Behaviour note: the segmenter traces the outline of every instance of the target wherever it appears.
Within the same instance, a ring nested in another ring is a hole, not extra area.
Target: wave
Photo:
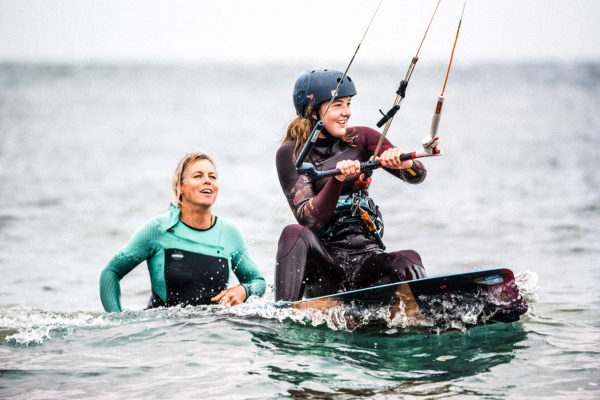
[[[406,313],[402,304],[396,304],[392,307],[355,308],[341,305],[324,310],[297,309],[279,306],[273,302],[273,295],[271,289],[264,298],[251,298],[242,305],[234,307],[226,307],[215,305],[192,307],[177,307],[115,313],[91,312],[59,312],[42,310],[22,305],[8,308],[0,308],[0,344],[16,346],[25,346],[42,344],[52,339],[70,337],[75,331],[105,329],[117,326],[169,320],[193,320],[197,323],[210,323],[216,319],[255,319],[268,320],[281,324],[299,324],[304,326],[325,327],[331,330],[352,332],[357,330],[372,333],[388,335],[402,334],[408,332],[442,333],[449,331],[463,331],[476,324],[484,311],[482,303],[470,298],[452,298],[445,302],[438,299],[431,299],[431,304],[436,312],[416,318]],[[536,304],[538,297],[538,276],[534,272],[526,271],[517,274],[516,281],[521,293],[531,308]]]

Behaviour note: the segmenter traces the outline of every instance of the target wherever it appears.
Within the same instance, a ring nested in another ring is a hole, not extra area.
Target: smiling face
[[[200,207],[210,208],[216,200],[218,192],[218,184],[216,168],[211,161],[204,159],[199,159],[188,166],[183,174],[183,179],[181,185],[181,203],[182,207],[190,206],[195,208]]]
[[[338,138],[343,137],[346,133],[348,122],[351,115],[351,97],[342,97],[334,100],[331,105],[324,118],[322,118],[326,130],[333,136]],[[322,117],[325,113],[328,103],[329,102],[324,102],[319,107],[319,115]]]

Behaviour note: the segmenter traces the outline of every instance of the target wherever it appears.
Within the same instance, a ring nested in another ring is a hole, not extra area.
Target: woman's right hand
[[[361,173],[360,168],[360,161],[356,160],[344,160],[336,163],[336,168],[340,170],[341,174],[334,177],[343,182],[346,178],[353,177]]]
[[[247,297],[247,293],[245,287],[241,285],[240,285],[223,290],[218,294],[215,297],[211,298],[211,301],[218,302],[222,305],[234,306],[243,303]]]

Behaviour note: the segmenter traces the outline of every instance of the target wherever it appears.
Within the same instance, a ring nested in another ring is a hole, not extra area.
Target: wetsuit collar
[[[180,220],[181,208],[175,206],[171,204],[169,207],[169,212],[158,219],[159,223],[164,230],[167,231],[173,228]],[[215,214],[215,219],[213,225],[209,228],[204,231],[211,229],[217,225],[218,218]],[[204,230],[200,230],[190,227],[190,228],[198,231],[202,231]]]
[[[317,138],[316,143],[318,145],[330,145],[335,143],[338,139],[330,134],[325,129],[321,132],[326,134],[324,138]]]
[[[327,156],[331,156],[333,153],[333,147],[339,140],[338,138],[331,136],[328,132],[325,138],[318,138],[315,143],[317,147],[324,148],[326,152]]]
[[[338,139],[337,138],[333,136],[324,128],[323,128],[321,132],[322,133],[325,135],[325,139],[332,140],[334,141]]]
[[[170,205],[169,208],[169,213],[163,218],[159,219],[161,225],[165,231],[170,229],[174,227],[179,221],[179,217],[181,212],[181,208]]]

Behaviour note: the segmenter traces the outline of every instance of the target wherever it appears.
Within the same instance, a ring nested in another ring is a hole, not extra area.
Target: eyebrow
[[[192,174],[203,174],[205,173],[209,175],[214,174],[212,175],[217,175],[217,172],[213,171],[206,172],[201,170],[193,170],[189,172]]]

